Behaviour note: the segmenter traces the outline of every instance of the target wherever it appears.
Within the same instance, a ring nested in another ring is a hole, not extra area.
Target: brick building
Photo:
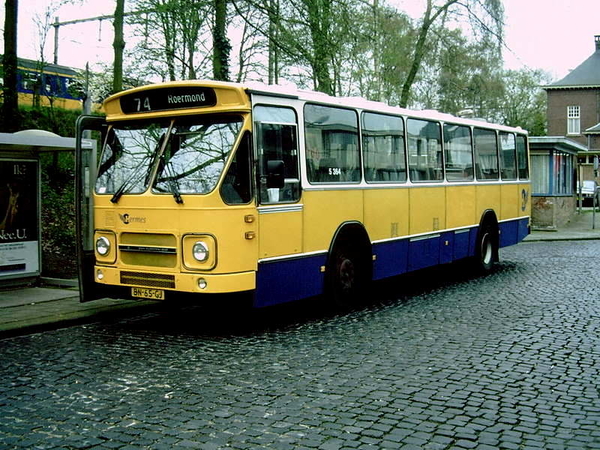
[[[547,112],[548,136],[562,136],[585,146],[588,150],[578,151],[578,161],[581,165],[581,179],[600,179],[594,176],[593,165],[594,157],[600,154],[600,35],[595,35],[595,52],[561,80],[544,87],[547,93]]]
[[[530,138],[532,177],[532,225],[534,229],[554,229],[559,228],[570,221],[577,208],[577,181],[582,180],[599,180],[594,171],[594,160],[600,153],[600,34],[594,37],[595,52],[562,79],[544,87],[547,94],[547,114],[548,136]]]

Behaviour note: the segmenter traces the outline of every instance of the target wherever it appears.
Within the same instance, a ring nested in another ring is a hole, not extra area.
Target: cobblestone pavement
[[[481,278],[469,277],[465,266],[435,269],[376,286],[369,306],[348,313],[313,313],[316,302],[238,315],[187,307],[4,340],[0,341],[0,448],[104,448],[109,449],[170,448],[379,449],[458,448],[557,449],[600,448],[600,293],[597,268],[600,241],[576,242],[527,243],[503,250],[497,272]]]

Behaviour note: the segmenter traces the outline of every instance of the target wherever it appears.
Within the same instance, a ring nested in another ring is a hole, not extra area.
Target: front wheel
[[[327,270],[327,278],[326,293],[335,305],[345,307],[352,306],[358,304],[370,279],[370,274],[368,268],[367,259],[358,248],[354,248],[347,244],[338,244],[334,248],[330,255]]]

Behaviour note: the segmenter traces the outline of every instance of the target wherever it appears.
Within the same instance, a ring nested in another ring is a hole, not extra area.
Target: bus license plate
[[[132,287],[132,296],[134,297],[155,300],[164,300],[164,290],[156,289],[142,288]]]

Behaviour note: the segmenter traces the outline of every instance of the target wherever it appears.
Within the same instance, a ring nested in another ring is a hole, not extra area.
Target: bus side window
[[[409,168],[411,181],[417,182],[424,181],[443,181],[443,165],[440,124],[437,122],[418,119],[409,119],[407,124],[408,142]]]
[[[402,118],[374,113],[365,112],[362,116],[363,135],[363,153],[365,168],[365,178],[368,183],[402,182],[406,181],[406,172],[404,140],[404,124]]]
[[[499,142],[500,146],[499,151],[501,167],[501,175],[503,180],[516,180],[517,176],[516,165],[516,157],[515,153],[516,151],[515,134],[509,133],[501,132]]]
[[[517,135],[517,152],[518,174],[520,180],[529,180],[529,164],[527,156],[527,144],[525,136]]]
[[[247,131],[242,139],[225,176],[220,192],[223,199],[227,204],[246,204],[252,199],[250,176],[250,135]]]
[[[293,109],[270,106],[257,106],[254,111],[255,128],[258,156],[259,186],[260,192],[260,203],[296,202],[300,197],[300,182],[298,168],[298,151],[296,117]],[[274,187],[268,186],[268,172],[269,162],[282,161],[284,169],[284,187]]]
[[[358,138],[358,118],[356,112],[351,110],[311,104],[306,104],[304,111],[305,118],[306,154],[307,177],[310,183],[359,183],[361,177]]]
[[[499,170],[497,148],[498,150],[496,132],[493,130],[475,128],[474,133],[476,169],[476,175],[478,180],[499,180]]]
[[[473,161],[471,131],[469,127],[451,124],[444,124],[444,143],[445,153],[446,177],[448,181],[473,181]]]

